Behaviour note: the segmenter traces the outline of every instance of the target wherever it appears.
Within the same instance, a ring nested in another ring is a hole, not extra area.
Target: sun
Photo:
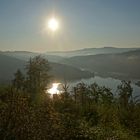
[[[49,29],[53,31],[56,31],[59,27],[59,23],[57,19],[55,18],[51,18],[48,22],[47,24]]]
[[[49,93],[53,95],[54,94],[59,94],[60,92],[58,89],[58,85],[59,87],[60,83],[53,83],[52,86],[53,87],[49,89],[48,92]]]

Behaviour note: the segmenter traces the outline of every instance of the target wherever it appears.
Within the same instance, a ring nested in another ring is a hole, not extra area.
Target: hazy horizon
[[[140,47],[134,47],[136,48],[130,47],[123,48],[121,47],[115,47],[111,46],[113,47],[109,46],[103,46],[101,47],[97,47],[83,48],[76,49],[66,50],[50,50],[46,51],[48,50],[44,51],[36,51],[32,50],[34,51],[28,50],[0,50],[0,52],[25,52],[38,53],[44,53],[49,52],[47,53],[56,52],[70,52],[83,50],[90,49],[99,49],[108,48],[121,49],[135,49],[133,50],[137,49],[135,50],[140,49]]]
[[[115,1],[109,0],[103,1],[105,0],[75,0],[68,1],[64,0],[39,0],[4,0],[0,2],[0,51],[26,51],[35,52],[58,51],[66,51],[77,50],[85,48],[101,48],[107,46],[122,48],[140,48],[140,15],[139,17],[140,9],[140,0],[119,0]],[[58,20],[60,24],[59,30],[53,33],[49,32],[45,29],[46,23],[47,20],[53,16],[55,16]]]

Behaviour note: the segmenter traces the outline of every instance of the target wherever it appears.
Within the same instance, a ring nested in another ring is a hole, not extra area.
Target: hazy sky
[[[97,47],[111,46],[118,47],[140,47],[140,0],[0,0],[0,50],[17,50],[36,51],[43,52],[55,50],[73,50],[82,48]],[[60,26],[59,30],[52,34],[45,29],[45,25],[46,21],[54,14],[58,18]]]

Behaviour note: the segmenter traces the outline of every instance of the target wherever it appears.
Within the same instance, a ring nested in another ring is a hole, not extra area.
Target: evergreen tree
[[[126,82],[128,81],[122,81],[121,85],[118,86],[119,96],[119,101],[121,106],[125,108],[127,108],[131,98],[132,101],[132,94],[133,90],[131,86],[131,82],[130,81]]]
[[[13,81],[12,82],[14,88],[18,90],[23,90],[24,86],[25,78],[21,71],[18,69],[16,73],[14,75],[15,77]]]
[[[27,91],[33,95],[34,96],[35,96],[39,93],[40,93],[44,92],[46,88],[49,81],[50,75],[49,77],[49,73],[50,67],[48,61],[40,56],[35,56],[37,57],[31,58],[30,59],[26,67],[27,71],[26,85]]]

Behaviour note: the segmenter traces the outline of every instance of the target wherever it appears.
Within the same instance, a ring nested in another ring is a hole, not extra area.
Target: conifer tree
[[[30,59],[26,67],[27,71],[27,75],[26,82],[27,87],[26,87],[28,92],[29,92],[33,95],[35,96],[37,93],[42,93],[46,88],[49,81],[50,76],[49,76],[48,72],[49,74],[50,67],[48,61],[40,56],[35,56],[37,57],[31,58]]]
[[[15,77],[13,81],[12,82],[13,85],[15,89],[19,90],[23,90],[24,86],[25,78],[21,71],[20,72],[19,68],[15,74]]]

